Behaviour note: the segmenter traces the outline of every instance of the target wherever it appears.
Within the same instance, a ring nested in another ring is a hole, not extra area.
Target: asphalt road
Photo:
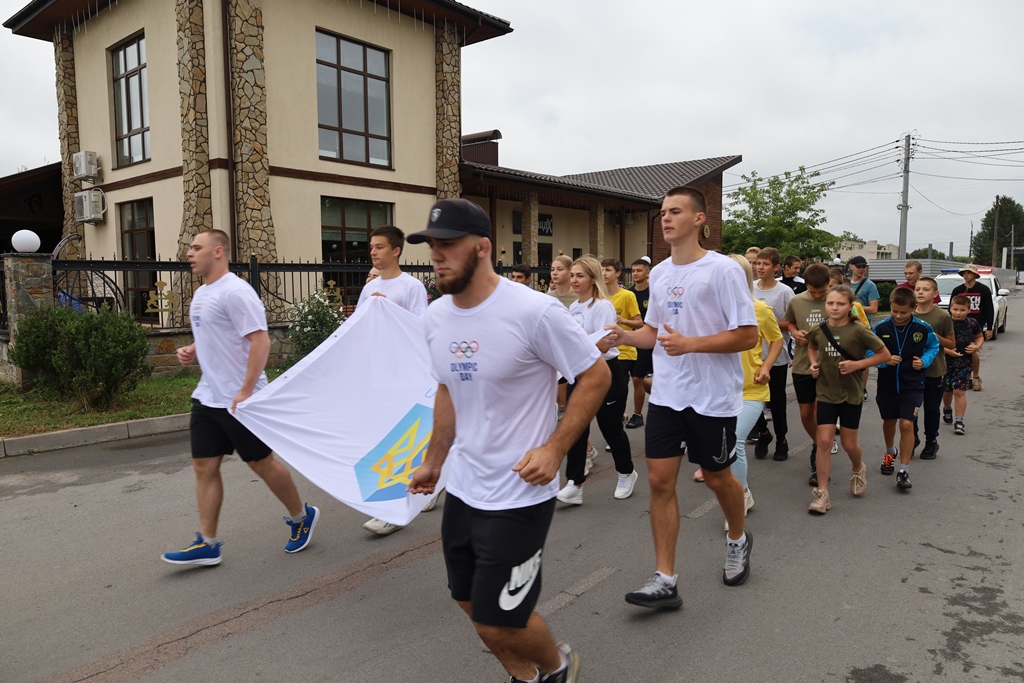
[[[613,500],[615,474],[604,452],[586,487],[583,507],[558,510],[546,548],[541,607],[557,638],[570,641],[583,656],[583,681],[847,681],[852,683],[922,681],[998,681],[1024,679],[1024,606],[1020,444],[1024,438],[1024,312],[1013,298],[1007,332],[983,350],[984,392],[968,394],[967,436],[957,437],[943,424],[938,459],[911,462],[912,491],[903,493],[877,471],[883,444],[876,407],[866,406],[860,434],[869,466],[867,495],[854,500],[844,484],[842,452],[834,462],[833,510],[823,518],[808,515],[807,454],[810,442],[799,427],[795,402],[790,407],[792,457],[785,463],[751,460],[750,483],[756,502],[747,522],[756,537],[750,580],[730,589],[720,582],[725,549],[721,513],[708,489],[689,480],[690,466],[679,484],[682,518],[679,564],[682,611],[657,613],[626,605],[623,594],[639,587],[654,569],[643,475],[631,500]],[[370,537],[359,527],[365,519],[300,479],[300,491],[324,512],[311,547],[295,556],[282,552],[287,534],[280,505],[237,458],[224,463],[226,499],[221,522],[225,561],[215,568],[177,568],[159,561],[159,554],[189,543],[196,525],[187,433],[0,459],[0,681],[39,681],[501,681],[507,679],[447,594],[439,539],[440,507],[389,538]],[[642,429],[630,431],[636,464],[645,475]]]

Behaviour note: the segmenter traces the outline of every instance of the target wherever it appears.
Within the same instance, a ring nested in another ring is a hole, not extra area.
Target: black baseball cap
[[[867,260],[863,256],[855,256],[849,260],[848,265],[853,266],[867,266],[868,264]]]
[[[425,243],[429,238],[442,239],[455,239],[468,235],[491,237],[491,225],[489,217],[479,205],[466,199],[443,199],[434,204],[430,212],[426,229],[408,235],[405,240],[411,244]]]

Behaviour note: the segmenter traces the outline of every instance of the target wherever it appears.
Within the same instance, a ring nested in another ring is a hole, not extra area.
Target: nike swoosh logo
[[[522,565],[513,569],[513,577],[518,571],[523,571],[525,567],[531,574],[525,583],[521,585],[517,592],[513,596],[510,592],[510,582],[506,582],[498,598],[499,607],[505,611],[511,611],[518,607],[523,601],[531,589],[540,572],[540,556],[542,551],[539,551]]]
[[[724,464],[727,462],[729,455],[727,443],[727,434],[725,429],[723,428],[722,432],[721,453],[713,457],[714,461],[719,464]]]
[[[610,401],[612,402],[608,402],[604,404],[609,406],[614,404],[616,402],[614,401]]]

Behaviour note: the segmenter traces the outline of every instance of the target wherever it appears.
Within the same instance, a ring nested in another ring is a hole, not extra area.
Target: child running
[[[835,437],[837,418],[840,425],[840,441],[851,462],[850,490],[857,498],[866,492],[866,466],[862,461],[862,450],[857,437],[863,401],[863,394],[860,370],[888,362],[890,354],[884,343],[865,326],[850,323],[854,299],[851,288],[842,285],[830,287],[825,298],[826,320],[806,334],[810,373],[816,380],[817,410],[817,483],[808,512],[824,514],[832,508],[828,490],[831,465],[830,447]],[[867,357],[868,350],[875,352],[873,356]]]
[[[953,423],[955,435],[965,435],[964,419],[967,406],[967,397],[966,392],[971,386],[972,357],[984,344],[984,334],[980,324],[973,318],[969,317],[971,302],[966,296],[959,295],[952,298],[950,304],[950,313],[954,326],[955,348],[945,350],[947,361],[947,371],[944,378],[943,411],[943,419],[946,424]],[[955,406],[950,406],[955,398]]]
[[[614,496],[617,500],[631,497],[638,476],[633,466],[630,443],[622,426],[628,389],[626,376],[618,366],[619,350],[611,342],[612,336],[606,336],[596,343],[611,371],[611,385],[598,410],[597,417],[598,427],[610,446],[616,469],[619,474]],[[574,262],[570,270],[571,286],[579,299],[569,307],[569,313],[589,335],[616,323],[616,311],[605,293],[601,264],[591,257],[584,257]],[[583,502],[582,486],[586,478],[585,468],[590,427],[589,423],[568,452],[566,471],[567,483],[556,496],[560,502],[580,506]],[[572,397],[573,385],[568,387],[568,398]]]
[[[883,423],[883,436],[886,447],[881,468],[882,475],[892,475],[895,457],[899,455],[900,465],[897,474],[897,487],[904,491],[912,488],[909,478],[909,465],[914,449],[914,429],[919,411],[924,399],[926,369],[933,361],[939,350],[938,338],[927,323],[914,318],[913,312],[916,304],[915,293],[907,288],[895,288],[890,295],[890,316],[875,325],[874,332],[884,343],[890,354],[890,360],[880,365],[878,371],[876,400]],[[900,434],[900,445],[898,451],[895,446],[895,434],[898,423]]]
[[[941,403],[943,394],[943,377],[947,371],[946,353],[938,353],[926,372],[923,404],[925,444],[919,456],[922,461],[934,459],[939,449],[938,441]],[[931,326],[943,350],[956,348],[953,323],[948,312],[934,304],[933,299],[938,290],[938,286],[935,280],[929,277],[920,277],[915,287],[916,306],[914,315]],[[915,421],[915,446],[918,442],[918,423]]]

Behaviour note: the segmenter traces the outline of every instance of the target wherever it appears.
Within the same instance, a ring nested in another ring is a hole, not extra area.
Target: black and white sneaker
[[[943,422],[946,424],[953,424],[954,419],[953,410],[951,407],[944,407],[942,413]]]
[[[567,663],[565,668],[553,673],[539,676],[541,683],[577,683],[579,679],[579,675],[581,667],[581,660],[578,654],[566,643],[558,643],[558,647],[565,659]]]
[[[954,425],[954,435],[965,435],[965,426],[963,420],[957,420]]]
[[[682,605],[682,599],[678,594],[676,585],[669,585],[659,574],[655,574],[641,589],[626,594],[625,599],[627,603],[653,609],[679,609]]]
[[[908,490],[912,488],[912,485],[909,479],[909,471],[904,469],[897,472],[896,480],[897,487],[903,490]]]
[[[727,538],[727,549],[725,567],[723,571],[723,580],[726,586],[737,586],[745,582],[749,575],[750,567],[750,555],[753,543],[752,532],[746,531],[746,541],[742,546],[732,541]]]

